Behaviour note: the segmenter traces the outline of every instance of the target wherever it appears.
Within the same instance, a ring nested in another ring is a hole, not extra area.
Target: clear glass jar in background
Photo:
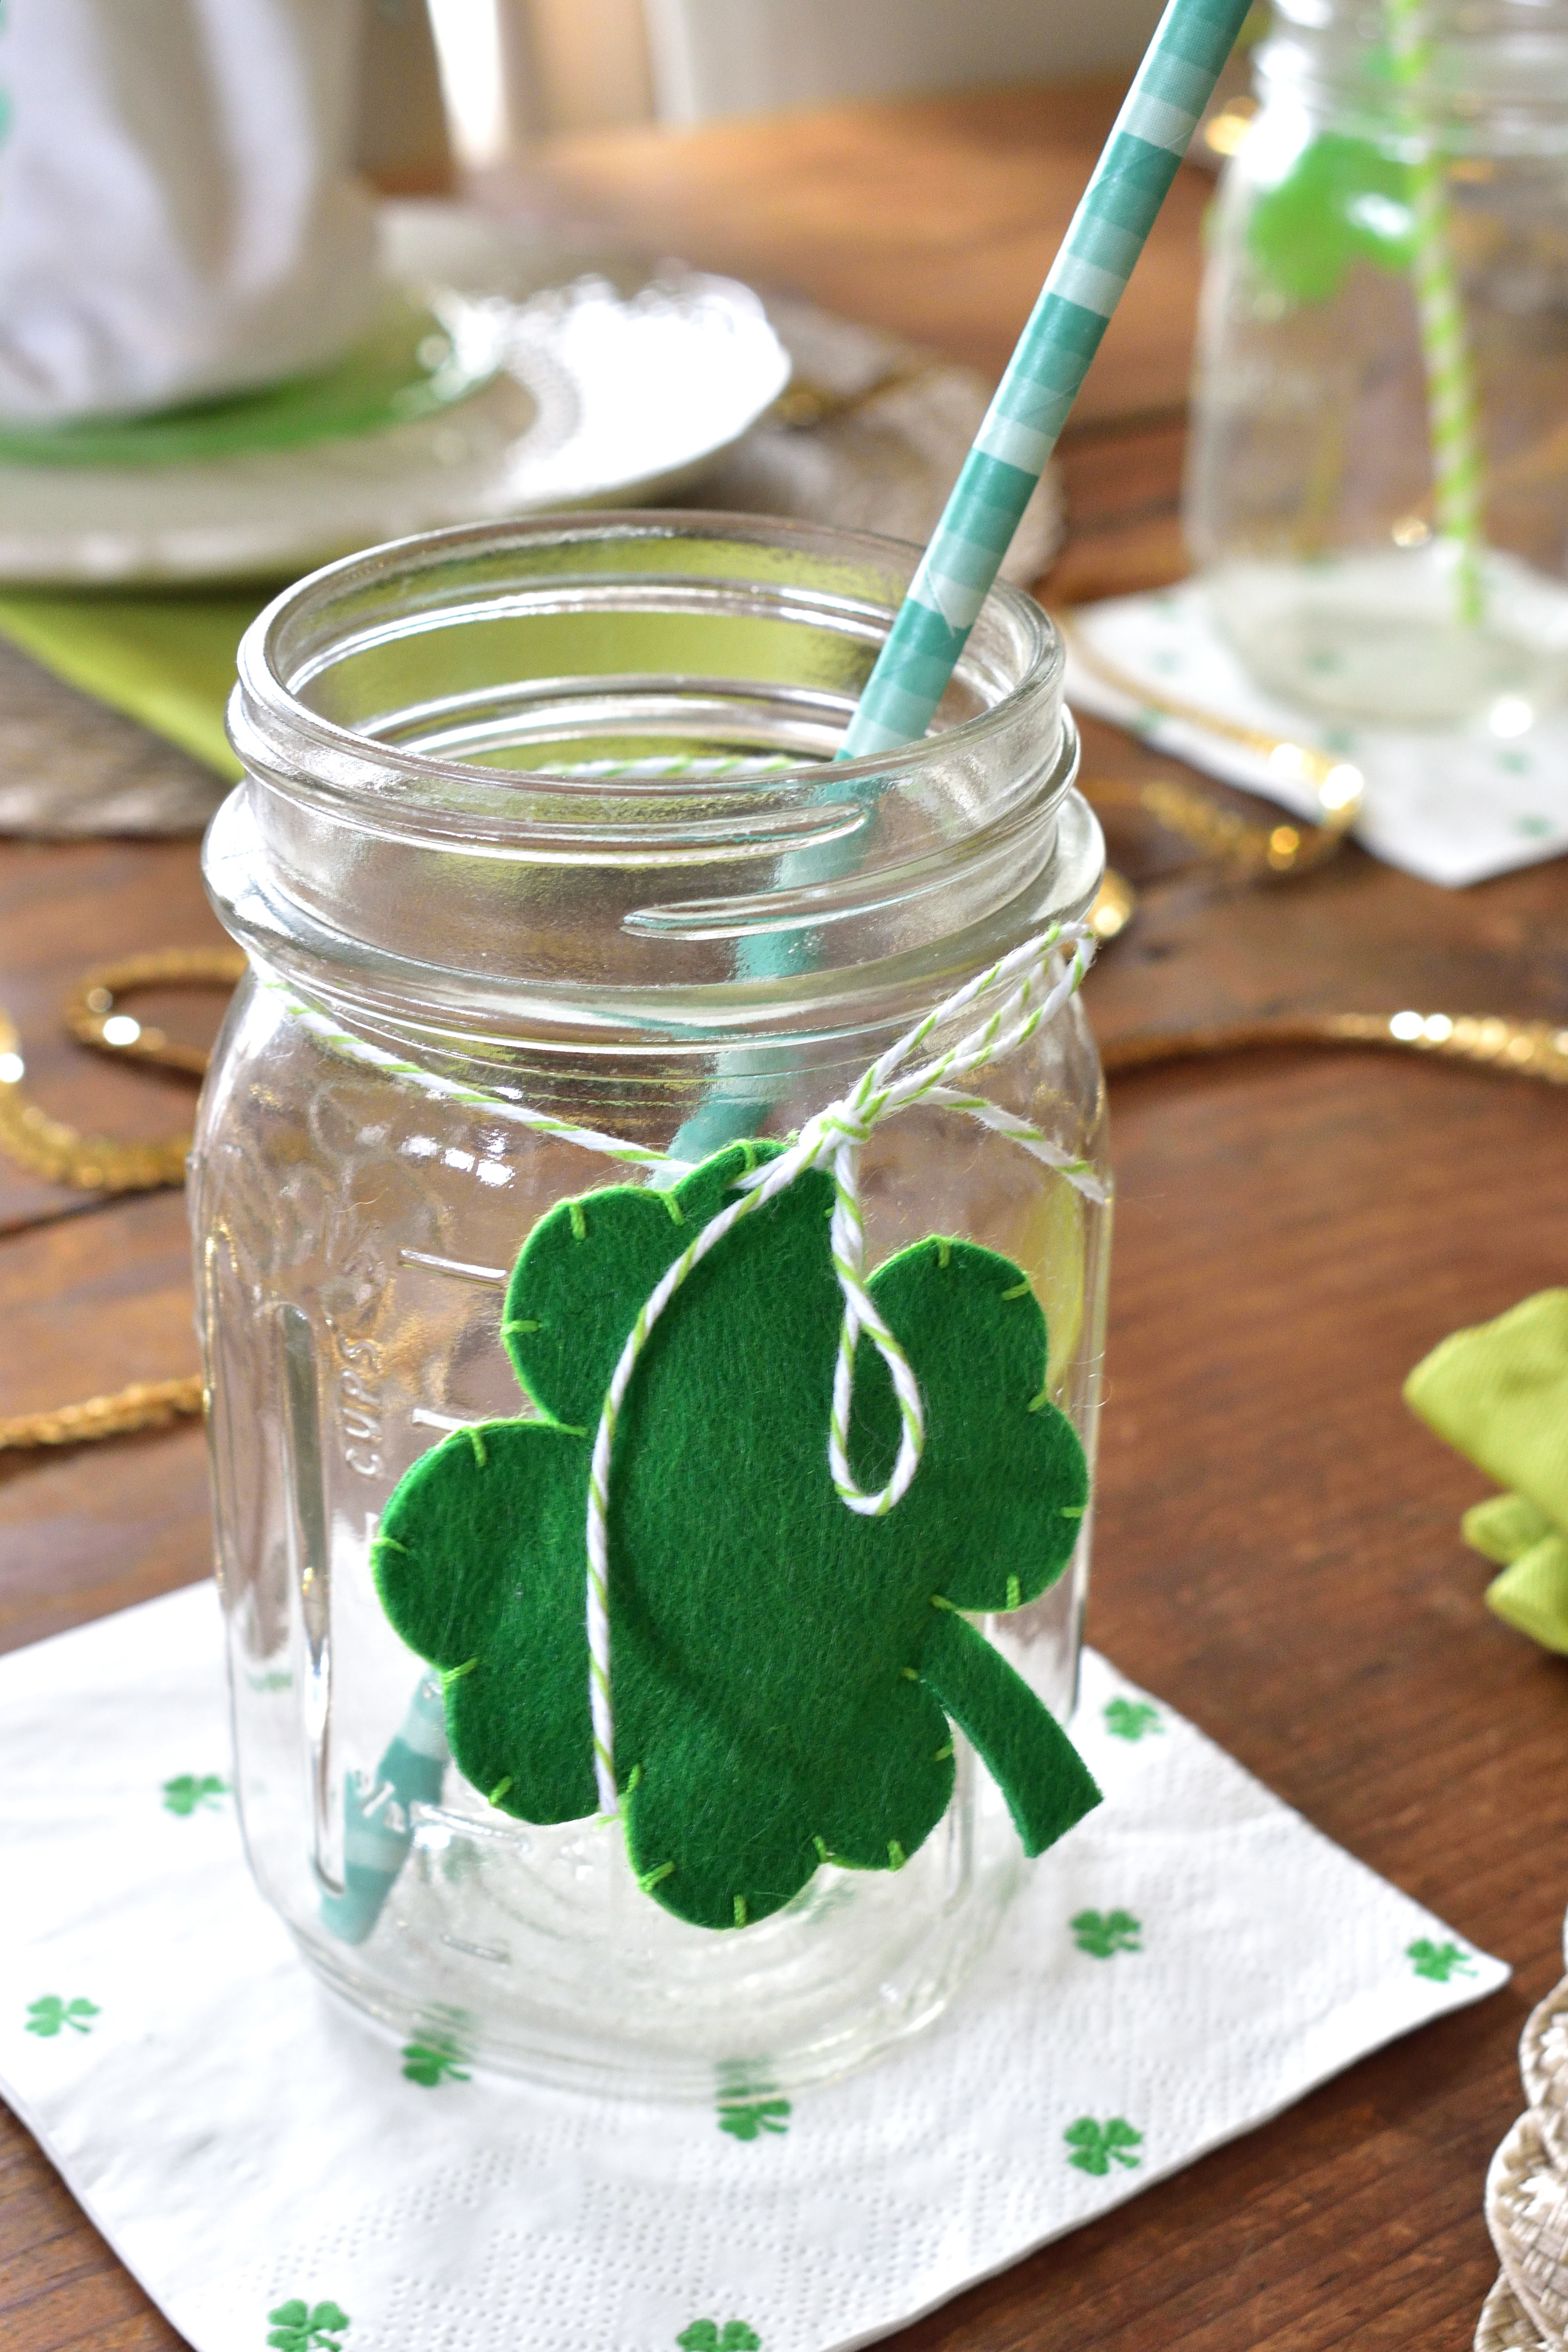
[[[1343,719],[1437,726],[1478,722],[1516,736],[1568,690],[1568,13],[1564,0],[1432,0],[1419,18],[1424,50],[1402,70],[1385,0],[1274,0],[1275,26],[1255,58],[1259,110],[1226,171],[1210,224],[1186,498],[1186,539],[1220,624],[1258,683],[1287,698]],[[1427,380],[1413,275],[1416,227],[1414,173],[1434,158],[1473,393],[1482,481],[1479,594],[1466,610],[1460,544],[1446,530],[1435,488]]]
[[[639,1892],[613,1823],[535,1828],[491,1809],[446,1760],[438,1685],[384,1621],[369,1567],[380,1511],[407,1465],[455,1425],[527,1410],[498,1339],[503,1284],[523,1238],[554,1202],[630,1172],[507,1119],[506,1097],[660,1150],[789,1131],[841,1091],[914,1018],[1047,921],[1087,909],[1103,870],[1099,829],[1073,786],[1077,752],[1051,624],[1015,591],[992,595],[929,740],[904,752],[833,766],[831,754],[915,560],[897,544],[770,520],[637,515],[442,533],[337,564],[288,592],[246,636],[230,725],[247,773],[208,834],[205,876],[223,920],[251,954],[203,1097],[191,1191],[243,1821],[256,1876],[323,1976],[403,2033],[497,2063],[603,2088],[704,2095],[720,2080],[793,2084],[849,2067],[932,2018],[988,1941],[1026,1866],[1000,1797],[968,1754],[946,1820],[897,1874],[822,1869],[784,1912],[735,1934],[690,1927]],[[868,1264],[928,1232],[967,1235],[1017,1258],[1035,1281],[1051,1328],[1050,1387],[1093,1454],[1108,1217],[1039,1160],[957,1113],[920,1110],[879,1129],[863,1155]],[[1079,1003],[983,1081],[995,1098],[1103,1165],[1103,1088]],[[1088,1530],[1057,1588],[994,1628],[1000,1645],[1060,1717],[1074,1704]]]

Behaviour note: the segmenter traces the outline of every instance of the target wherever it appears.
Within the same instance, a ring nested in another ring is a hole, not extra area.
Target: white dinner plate
[[[0,463],[0,583],[102,585],[286,577],[365,545],[448,524],[679,494],[766,410],[787,384],[790,362],[756,296],[728,278],[543,247],[525,228],[452,205],[402,202],[383,207],[385,270],[392,285],[428,305],[468,362],[479,388],[416,419],[369,432],[193,461],[137,463]]]

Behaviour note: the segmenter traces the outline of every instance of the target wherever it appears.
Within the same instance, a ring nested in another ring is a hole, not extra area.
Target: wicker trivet
[[[1568,1981],[1566,1977],[1539,2003],[1526,2022],[1520,2043],[1521,2078],[1529,2106],[1506,2136],[1491,2161],[1485,2188],[1485,2216],[1502,2272],[1483,2306],[1474,2336],[1475,2352],[1568,2352]]]
[[[1485,2195],[1486,2218],[1503,2272],[1517,2298],[1551,2343],[1562,2345],[1568,2324],[1568,2180],[1556,2170],[1533,2110],[1529,2110],[1516,2122],[1497,2150],[1488,2174]]]
[[[1568,2179],[1568,1979],[1564,1979],[1536,2008],[1526,2023],[1521,2041],[1521,2074],[1526,2095],[1554,2167]]]
[[[1541,2332],[1514,2294],[1505,2274],[1500,2274],[1483,2305],[1474,2338],[1474,2352],[1557,2352],[1556,2342]]]

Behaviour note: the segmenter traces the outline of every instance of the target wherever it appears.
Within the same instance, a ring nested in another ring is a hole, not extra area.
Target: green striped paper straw
[[[1413,287],[1417,312],[1426,379],[1436,520],[1439,535],[1456,548],[1455,590],[1458,616],[1464,626],[1475,627],[1482,617],[1484,598],[1481,568],[1483,476],[1479,448],[1476,404],[1463,309],[1452,253],[1445,169],[1427,128],[1416,122],[1421,151],[1409,167],[1414,232]],[[1414,105],[1429,67],[1433,46],[1425,29],[1426,0],[1385,0],[1390,47],[1396,73]]]
[[[1056,440],[1250,5],[1250,0],[1170,0],[1162,19],[862,695],[839,756],[860,757],[895,748],[923,737]]]

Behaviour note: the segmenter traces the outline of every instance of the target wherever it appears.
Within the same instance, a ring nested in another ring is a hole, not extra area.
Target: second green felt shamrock
[[[1071,1557],[1089,1496],[1086,1463],[1072,1427],[1045,1395],[1046,1321],[1018,1266],[974,1244],[929,1238],[883,1264],[868,1286],[915,1368],[926,1412],[925,1449],[907,1494],[881,1517],[847,1509],[828,1474],[827,1434],[843,1302],[830,1254],[831,1179],[810,1171],[737,1225],[703,1258],[653,1328],[616,1423],[607,1521],[615,1773],[632,1864],[645,1888],[679,1917],[709,1927],[745,1927],[780,1908],[823,1863],[896,1870],[943,1816],[954,1787],[953,1723],[971,1738],[1005,1794],[1027,1853],[1039,1853],[1098,1801],[1094,1782],[1051,1715],[968,1618],[1027,1603],[1058,1577]],[[494,1806],[536,1823],[572,1821],[597,1811],[585,1623],[585,1524],[591,1451],[604,1397],[632,1321],[664,1272],[775,1146],[737,1144],[706,1160],[670,1192],[616,1186],[558,1205],[528,1237],[507,1292],[502,1336],[537,1416],[460,1430],[412,1467],[390,1500],[375,1550],[376,1580],[392,1625],[443,1674],[453,1758]],[[882,1486],[898,1452],[899,1410],[882,1359],[862,1340],[847,1450],[862,1490]]]
[[[1293,303],[1322,303],[1336,294],[1355,261],[1364,260],[1394,275],[1408,275],[1415,257],[1416,232],[1410,168],[1400,156],[1365,138],[1324,131],[1307,143],[1282,178],[1256,194],[1248,223],[1248,247],[1258,271],[1279,293]]]

